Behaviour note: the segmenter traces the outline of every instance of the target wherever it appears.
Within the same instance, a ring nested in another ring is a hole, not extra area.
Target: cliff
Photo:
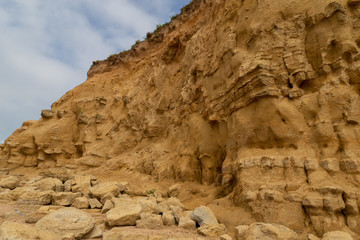
[[[192,181],[218,188],[217,198],[231,200],[233,205],[249,213],[252,220],[282,224],[298,232],[313,232],[320,236],[327,231],[343,230],[360,237],[360,99],[359,95],[360,71],[359,51],[360,37],[360,1],[356,0],[255,0],[194,0],[171,22],[147,36],[145,41],[135,44],[130,50],[93,63],[88,73],[88,80],[68,92],[51,106],[51,110],[43,110],[41,120],[24,122],[1,146],[0,166],[9,168],[28,167],[41,169],[59,167],[86,171],[90,169],[102,172],[126,169],[150,175],[157,181],[175,180],[179,182]]]

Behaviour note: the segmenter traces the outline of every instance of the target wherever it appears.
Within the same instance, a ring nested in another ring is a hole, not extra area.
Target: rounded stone
[[[63,208],[51,213],[38,221],[35,226],[38,230],[46,230],[51,231],[59,235],[70,233],[77,239],[78,239],[90,232],[93,228],[95,224],[95,221],[90,214],[75,208],[72,207],[68,208]]]

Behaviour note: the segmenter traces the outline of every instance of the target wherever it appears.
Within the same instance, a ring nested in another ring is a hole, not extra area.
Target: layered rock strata
[[[268,222],[282,224],[298,232],[309,231],[321,237],[327,231],[344,230],[355,236],[360,235],[360,161],[359,115],[360,105],[359,88],[360,0],[287,1],[251,0],[194,0],[170,23],[147,36],[147,40],[134,45],[130,51],[110,56],[107,60],[94,62],[84,83],[70,91],[52,105],[51,110],[42,111],[40,120],[26,122],[1,145],[0,165],[12,169],[20,166],[41,168],[60,167],[85,170],[90,168],[129,169],[153,176],[156,180],[173,179],[180,181],[195,181],[204,184],[214,184],[222,188],[219,197],[227,197],[237,206],[250,212],[254,222]]]

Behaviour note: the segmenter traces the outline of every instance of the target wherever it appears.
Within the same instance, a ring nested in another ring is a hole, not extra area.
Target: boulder
[[[56,178],[64,182],[69,179],[71,178],[69,177],[73,175],[73,171],[69,170],[65,168],[49,168],[42,172],[40,172],[40,175],[46,178],[48,177],[55,178]]]
[[[72,181],[72,192],[79,192],[86,196],[89,195],[90,191],[89,190],[91,187],[91,181],[92,177],[88,175],[81,175],[75,174]]]
[[[86,239],[101,238],[103,236],[103,232],[101,228],[97,225],[95,225],[93,229],[87,234],[83,237]]]
[[[259,222],[261,223],[255,223],[251,224],[247,231],[247,233],[243,232],[244,233],[242,234],[247,236],[247,238],[239,238],[237,237],[238,240],[241,239],[272,239],[293,240],[297,240],[300,238],[299,237],[295,232],[288,228],[282,225],[277,224],[273,224],[263,223]],[[240,234],[236,233],[236,237]],[[237,231],[235,232],[238,232],[238,228]]]
[[[19,184],[20,182],[20,178],[15,176],[11,176],[1,179],[0,180],[0,187],[4,188],[11,189],[11,190],[16,188]]]
[[[53,212],[54,212],[64,207],[62,206],[55,206],[49,205],[47,206],[41,206],[36,212],[32,212],[28,214],[25,215],[25,222],[28,223],[35,223],[39,221],[42,218]]]
[[[224,224],[215,224],[213,225],[204,225],[198,228],[198,233],[206,237],[218,237],[226,233],[226,228]]]
[[[180,219],[183,215],[183,212],[181,208],[177,206],[170,206],[170,208],[177,223],[181,222],[180,221]]]
[[[107,200],[103,206],[101,212],[102,214],[103,212],[103,214],[108,212],[108,211],[114,207],[114,205],[112,201],[111,200]]]
[[[87,209],[89,206],[89,202],[87,198],[85,197],[78,197],[74,199],[74,201],[71,206],[79,209]]]
[[[109,200],[113,199],[115,196],[114,197],[113,193],[110,192],[108,193],[101,198],[100,202],[103,204],[105,204],[106,201]]]
[[[15,222],[4,222],[0,227],[0,239],[3,240],[60,240],[64,239],[64,238],[49,231],[41,231],[30,225],[23,224]]]
[[[80,239],[91,231],[95,225],[95,221],[90,214],[78,209],[71,207],[67,208],[63,208],[51,213],[38,221],[35,226],[39,230],[47,230],[59,235],[69,234],[73,234],[76,239]]]
[[[185,210],[187,210],[187,208],[181,203],[179,199],[172,197],[168,199],[163,202],[169,206],[169,207],[172,206],[176,206],[180,208],[184,211]]]
[[[235,228],[235,234],[236,240],[242,240],[246,239],[250,227],[246,225],[240,225],[236,227]]]
[[[186,211],[184,212],[182,217],[180,217],[178,226],[185,229],[196,229],[196,222],[191,219],[191,217],[192,211]]]
[[[324,234],[322,240],[353,240],[353,239],[350,234],[347,233],[342,231],[331,231],[333,232],[328,232]]]
[[[308,240],[321,240],[321,238],[319,238],[316,236],[312,234],[308,234],[307,239]]]
[[[158,214],[162,214],[170,210],[170,206],[163,201],[164,202],[161,202],[158,204],[154,206],[153,211],[154,213]]]
[[[172,226],[176,224],[176,222],[173,214],[171,210],[164,212],[162,216],[162,220],[164,225],[168,226]]]
[[[75,200],[77,198],[81,196],[81,193],[64,192],[60,192],[58,193],[54,193],[52,197],[52,204],[55,205],[66,206],[70,206]]]
[[[141,216],[141,220],[137,220],[136,222],[136,226],[137,228],[154,229],[159,229],[163,227],[163,223],[162,218],[160,215],[158,215],[147,213],[141,213],[140,218]]]
[[[52,195],[55,193],[52,191],[28,191],[30,192],[26,192],[21,195],[18,200],[18,204],[35,205],[45,205],[50,204],[52,200]]]
[[[99,198],[100,199],[106,195],[106,194],[111,193],[115,196],[119,195],[121,189],[120,188],[118,182],[112,181],[108,182],[105,182],[97,184],[99,185],[94,186],[89,189],[91,194],[95,197]]]
[[[117,240],[122,239],[123,234],[122,233],[119,228],[118,228],[115,227],[110,230],[103,233],[103,240]]]
[[[41,191],[45,191],[50,190],[56,191],[58,192],[64,189],[64,187],[61,180],[60,180],[56,178],[44,178],[46,179],[42,179],[32,184],[32,186],[36,188]]]
[[[232,237],[227,234],[224,234],[220,236],[220,240],[232,240]]]
[[[92,198],[93,199],[88,199],[89,204],[91,209],[100,209],[104,206],[96,199]]]
[[[157,209],[157,205],[158,206],[155,198],[151,198],[147,199],[141,199],[137,202],[141,205],[142,209],[142,212],[153,213],[158,213]]]
[[[218,222],[212,210],[209,208],[205,206],[201,206],[199,207],[194,209],[193,213],[192,211],[191,219],[198,223],[200,226],[211,225],[217,225],[218,223]]]
[[[24,194],[24,193],[37,191],[35,187],[31,187],[26,186],[22,187],[18,187],[16,188],[11,191],[9,189],[5,189],[10,191],[9,192],[11,199],[15,201],[19,199],[20,196]]]
[[[128,204],[124,204],[123,206],[116,206],[116,204],[115,203],[115,208],[112,209],[107,212],[106,217],[108,223],[110,227],[117,226],[132,226],[136,225],[136,221],[140,219],[141,207],[141,205],[132,203]]]

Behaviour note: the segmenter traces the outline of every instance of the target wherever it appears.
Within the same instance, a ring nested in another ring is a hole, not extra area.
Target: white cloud
[[[93,61],[104,59],[111,54],[128,49],[137,39],[141,39],[149,32],[155,29],[156,25],[169,20],[169,16],[180,11],[173,6],[185,5],[190,0],[68,0],[54,1],[32,0],[0,0],[0,7],[0,143],[26,120],[39,118],[41,109],[50,108],[51,104],[63,94],[85,80],[87,71]]]

